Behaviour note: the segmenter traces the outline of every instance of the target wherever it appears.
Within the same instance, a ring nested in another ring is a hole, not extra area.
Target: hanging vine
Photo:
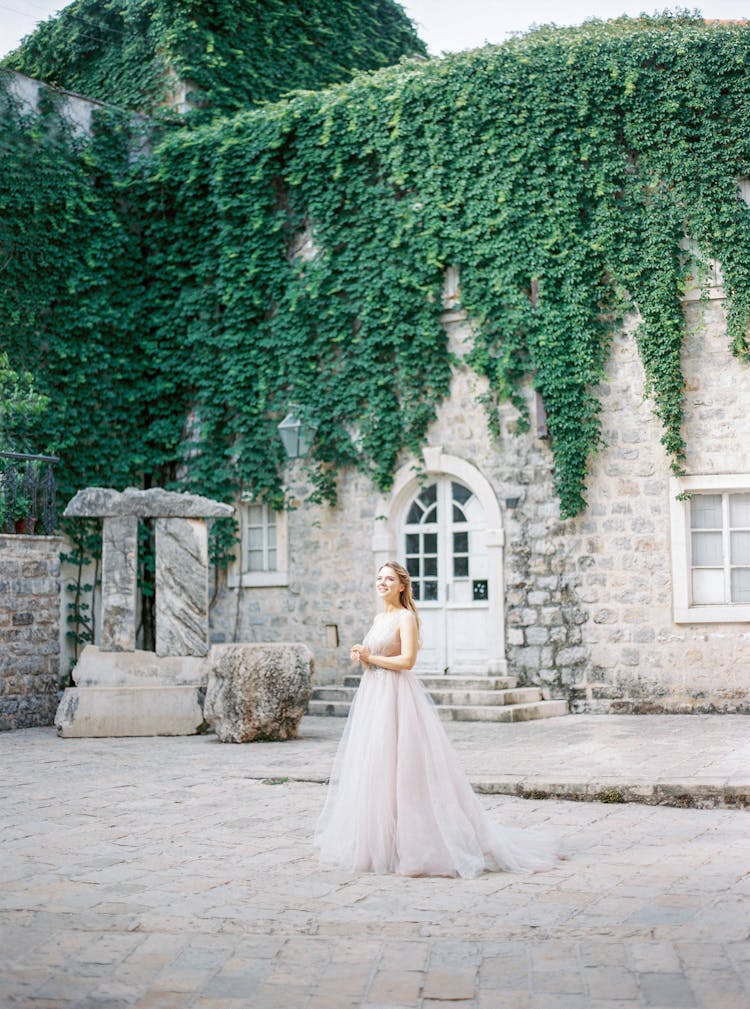
[[[477,334],[468,363],[489,379],[492,398],[510,398],[523,409],[522,383],[531,379],[545,400],[562,516],[584,509],[587,466],[601,439],[599,393],[613,331],[628,310],[640,312],[636,338],[666,449],[678,471],[683,459],[681,350],[685,327],[681,297],[691,265],[684,236],[723,268],[729,341],[737,358],[747,358],[750,305],[750,211],[739,198],[738,179],[750,174],[750,27],[707,23],[690,16],[662,16],[531,32],[504,45],[426,62],[408,61],[321,92],[309,92],[194,129],[170,129],[136,159],[126,157],[128,122],[109,112],[88,145],[62,144],[60,132],[25,120],[13,136],[33,135],[46,153],[34,170],[42,207],[66,211],[44,238],[53,263],[32,310],[19,302],[12,324],[11,365],[34,373],[39,391],[49,397],[42,449],[75,457],[70,478],[78,487],[106,471],[109,483],[185,487],[227,500],[241,490],[282,505],[282,458],[275,428],[292,402],[318,427],[310,471],[318,496],[334,501],[337,470],[356,465],[386,489],[403,452],[419,452],[438,405],[449,393],[452,359],[440,319],[443,277],[448,264],[460,268],[462,302]],[[44,230],[46,217],[18,219],[23,201],[0,180],[11,209],[11,226]]]

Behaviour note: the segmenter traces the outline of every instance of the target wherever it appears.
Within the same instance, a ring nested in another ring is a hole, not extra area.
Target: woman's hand
[[[370,655],[370,651],[361,644],[356,644],[351,647],[350,657],[353,662],[368,662]]]

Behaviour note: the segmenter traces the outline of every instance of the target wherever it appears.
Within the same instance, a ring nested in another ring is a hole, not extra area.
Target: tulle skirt
[[[368,667],[364,673],[349,714],[335,759],[325,805],[318,821],[314,839],[323,863],[359,872],[394,873],[409,876],[451,876],[474,877],[485,871],[531,872],[551,868],[557,862],[554,839],[543,833],[500,827],[489,818],[464,775],[432,701],[415,674]]]

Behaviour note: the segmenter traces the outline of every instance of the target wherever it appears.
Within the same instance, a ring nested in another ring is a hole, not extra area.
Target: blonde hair
[[[411,577],[405,567],[399,563],[394,561],[387,561],[379,567],[378,573],[385,567],[392,569],[398,578],[402,585],[403,589],[400,594],[400,600],[402,607],[413,612],[417,620],[418,628],[420,625],[420,621],[418,612],[414,601],[411,581]]]

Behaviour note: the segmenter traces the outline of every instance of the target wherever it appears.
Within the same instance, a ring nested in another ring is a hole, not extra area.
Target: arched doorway
[[[397,475],[391,495],[382,501],[373,544],[377,565],[395,556],[411,573],[421,619],[423,641],[417,666],[418,673],[503,674],[507,670],[504,651],[504,602],[502,556],[503,537],[499,505],[490,485],[477,469],[463,460],[443,454],[440,448],[427,448],[424,453],[426,474],[416,477],[413,468],[404,467]]]

